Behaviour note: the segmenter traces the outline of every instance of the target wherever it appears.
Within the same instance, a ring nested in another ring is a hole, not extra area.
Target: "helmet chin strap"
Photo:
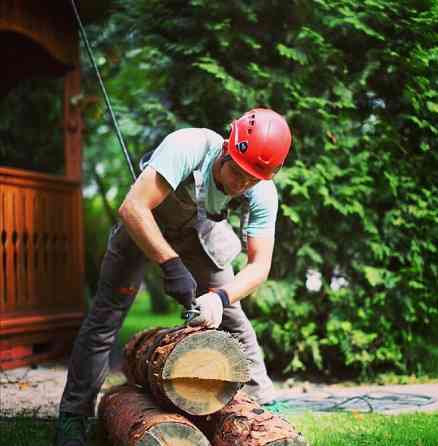
[[[229,154],[225,153],[221,154],[220,163],[221,169],[225,163],[232,160],[232,158]]]
[[[223,148],[223,150],[216,162],[219,162],[219,170],[221,170],[223,166],[227,161],[232,159],[230,155],[227,154],[227,143],[228,142],[224,141]],[[217,179],[216,180],[215,169],[213,169],[213,176],[214,182],[216,186],[224,195],[228,195],[225,190],[222,183]]]
[[[216,179],[214,175],[213,175],[215,186],[216,184],[217,189],[219,189],[224,195],[228,195],[226,192],[224,187],[222,183]],[[220,168],[221,170],[225,161],[223,161],[224,155],[221,155],[221,157],[219,161],[220,163]]]
[[[224,151],[221,155],[219,160],[220,164],[220,169],[222,169],[225,163],[232,160],[232,158],[229,154]],[[218,182],[215,178],[215,183],[217,187],[224,195],[228,195],[224,188],[222,183]]]

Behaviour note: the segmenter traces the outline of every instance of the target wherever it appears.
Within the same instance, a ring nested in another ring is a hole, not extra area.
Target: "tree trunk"
[[[230,401],[245,382],[249,380],[248,364],[237,340],[227,333],[199,326],[197,327],[179,327],[171,329],[154,329],[137,334],[127,344],[124,352],[125,360],[123,368],[129,382],[149,388],[159,404],[165,407],[175,407],[191,415],[205,415],[218,411]]]
[[[296,431],[294,427],[285,420],[277,415],[267,411],[246,395],[244,392],[240,391],[230,403],[218,412],[207,417],[201,417],[197,419],[192,419],[211,441],[212,446],[306,446],[307,444],[302,434]]]
[[[98,412],[99,418],[98,438],[101,445],[128,446],[209,446],[209,442],[202,432],[188,420],[181,415],[174,413],[168,413],[158,408],[156,404],[144,390],[125,384],[111,389],[104,395],[100,403]]]

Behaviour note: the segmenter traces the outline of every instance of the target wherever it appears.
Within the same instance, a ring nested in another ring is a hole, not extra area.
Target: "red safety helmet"
[[[271,179],[282,166],[291,146],[292,138],[289,127],[285,119],[277,113],[269,109],[258,108],[249,111],[238,119],[233,121],[228,144],[228,153],[235,162],[245,171],[251,175],[259,179]]]

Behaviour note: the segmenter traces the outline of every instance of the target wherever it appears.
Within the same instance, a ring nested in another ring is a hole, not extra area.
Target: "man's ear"
[[[228,145],[229,141],[228,140],[224,140],[222,148],[222,155],[225,156],[228,152]]]

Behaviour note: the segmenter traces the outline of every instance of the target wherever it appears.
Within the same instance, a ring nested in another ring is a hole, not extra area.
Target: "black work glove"
[[[197,287],[197,283],[190,272],[185,266],[180,257],[175,257],[159,265],[164,273],[164,277],[163,279],[165,292],[173,298],[187,309],[191,307],[195,300]]]

